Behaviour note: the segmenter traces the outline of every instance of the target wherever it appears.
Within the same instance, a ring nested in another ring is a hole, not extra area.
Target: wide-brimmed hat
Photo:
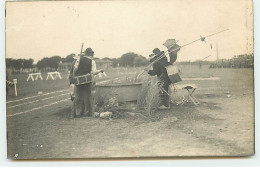
[[[159,48],[155,48],[155,50],[154,48],[152,52],[156,55],[157,55],[161,52]]]
[[[178,41],[177,41],[174,39],[169,39],[165,41],[166,42],[162,44],[168,48],[174,47]]]
[[[149,57],[149,61],[153,61],[153,59],[154,59],[156,55],[154,54],[150,54]]]
[[[95,53],[94,52],[91,48],[87,48],[85,51],[86,56],[87,55],[91,55]]]

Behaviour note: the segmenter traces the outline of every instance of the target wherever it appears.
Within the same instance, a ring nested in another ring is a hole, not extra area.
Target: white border
[[[250,166],[260,166],[259,142],[260,136],[260,124],[259,120],[260,108],[259,110],[260,96],[259,92],[260,84],[259,77],[257,78],[255,77],[255,98],[256,103],[255,108],[256,122],[255,120],[256,128],[256,155],[252,157],[248,158],[240,159],[186,159],[164,160],[147,160],[117,161],[43,161],[28,161],[24,162],[7,160],[6,157],[7,153],[6,140],[6,134],[5,105],[5,38],[5,0],[0,0],[0,40],[1,38],[0,47],[0,96],[1,94],[0,107],[1,112],[0,121],[0,166],[28,166],[32,167],[37,166],[60,166],[65,167],[70,166],[118,166],[116,167],[128,166],[185,166],[183,167],[190,166]],[[258,69],[260,62],[260,31],[260,0],[254,0],[254,21],[255,43],[254,41],[255,49],[255,76],[258,76],[260,75],[260,70]]]

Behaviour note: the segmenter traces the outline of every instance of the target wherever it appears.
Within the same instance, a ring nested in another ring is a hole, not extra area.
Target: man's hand
[[[150,69],[149,67],[145,67],[144,70],[148,72]]]
[[[100,73],[103,73],[105,71],[102,69],[98,70],[94,71],[96,72],[92,72],[93,75],[96,75]]]
[[[177,53],[179,51],[180,51],[181,46],[180,48],[180,46],[176,44],[175,46],[171,47],[168,48],[169,53],[170,52]]]

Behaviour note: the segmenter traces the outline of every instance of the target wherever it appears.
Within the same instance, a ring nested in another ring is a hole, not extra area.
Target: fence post
[[[15,96],[17,96],[17,88],[16,83],[17,85],[17,79],[13,79],[13,81],[15,89]]]

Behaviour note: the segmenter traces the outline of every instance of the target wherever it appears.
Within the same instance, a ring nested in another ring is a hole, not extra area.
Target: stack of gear
[[[163,45],[167,47],[169,53],[168,61],[170,65],[169,65],[165,67],[170,80],[172,84],[182,81],[179,74],[179,70],[176,64],[174,63],[177,59],[177,54],[180,50],[180,47],[182,47],[178,45],[176,40],[174,39],[168,39]]]
[[[80,85],[90,83],[92,82],[93,75],[91,74],[85,74],[87,75],[75,76],[72,78],[74,84],[76,85]]]

